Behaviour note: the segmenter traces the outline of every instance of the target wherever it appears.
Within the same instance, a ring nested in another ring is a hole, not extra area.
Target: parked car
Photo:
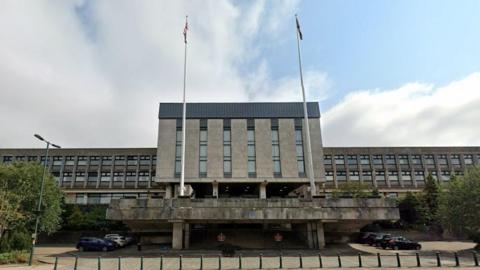
[[[104,239],[92,237],[82,237],[77,244],[76,247],[79,251],[86,251],[90,250],[103,251],[110,251],[115,249],[115,244],[111,241]]]
[[[106,234],[104,238],[109,240],[115,242],[115,244],[119,247],[123,247],[127,245],[127,241],[125,237],[117,234]]]
[[[395,237],[386,243],[384,248],[390,248],[395,250],[404,249],[412,249],[419,250],[421,249],[421,245],[417,242],[412,241],[407,239],[404,237]]]
[[[379,233],[372,233],[368,234],[368,235],[365,240],[365,244],[373,245],[373,243],[378,234]]]
[[[377,235],[373,240],[372,244],[371,245],[378,247],[380,247],[382,242],[386,241],[391,239],[391,234],[380,233],[382,234],[377,234]]]
[[[358,242],[362,244],[367,244],[370,237],[372,237],[376,234],[372,232],[365,232],[361,233],[361,234],[358,239]]]

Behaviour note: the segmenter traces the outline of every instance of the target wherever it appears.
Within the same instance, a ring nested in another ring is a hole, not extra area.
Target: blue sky
[[[322,110],[326,111],[350,91],[365,89],[390,89],[398,87],[407,82],[424,82],[442,85],[465,76],[480,69],[480,1],[440,1],[436,0],[416,1],[382,1],[378,0],[366,1],[343,0],[337,1],[310,1],[300,1],[298,11],[304,36],[302,44],[304,68],[321,70],[327,73],[332,82],[332,91],[328,99],[322,102]],[[271,66],[273,76],[283,76],[297,71],[295,35],[291,34],[288,39],[278,45],[276,49],[264,51]],[[286,18],[291,20],[293,29],[293,18]]]
[[[323,141],[325,146],[480,145],[480,15],[480,1],[458,0],[454,1],[410,0],[394,1],[362,0],[269,0],[247,1],[225,0],[137,0],[74,0],[68,1],[42,0],[31,2],[4,0],[0,5],[0,124],[14,128],[0,131],[0,147],[31,147],[39,144],[31,135],[37,132],[65,147],[151,147],[156,146],[158,102],[177,102],[182,101],[184,48],[182,32],[186,13],[189,15],[187,82],[187,102],[302,101],[298,71],[294,14],[298,13],[304,36],[302,46],[305,81],[308,101],[320,101]]]

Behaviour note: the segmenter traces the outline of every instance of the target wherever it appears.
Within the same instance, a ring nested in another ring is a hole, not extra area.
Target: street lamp
[[[34,134],[34,137],[46,143],[46,147],[44,165],[42,179],[41,183],[41,187],[38,204],[37,209],[36,218],[35,231],[33,235],[33,241],[29,259],[29,265],[32,265],[32,261],[34,252],[35,244],[36,244],[38,228],[40,219],[41,207],[43,195],[45,178],[47,167],[48,159],[48,155],[50,146],[54,147],[55,148],[61,148],[61,147],[46,140],[41,136],[37,134]]]

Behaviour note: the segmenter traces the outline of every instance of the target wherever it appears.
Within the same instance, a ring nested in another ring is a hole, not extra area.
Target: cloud
[[[451,146],[480,145],[480,119],[480,73],[474,73],[469,76],[440,87],[431,84],[419,83],[409,83],[397,89],[382,91],[378,89],[357,91],[349,94],[339,103],[323,114],[322,123],[322,131],[324,135],[324,145],[329,146],[399,146],[403,145],[418,146]]]
[[[184,52],[182,33],[185,13],[189,15],[187,82],[187,101],[250,101],[271,100],[272,89],[279,90],[278,100],[299,99],[300,88],[296,74],[274,79],[261,56],[261,49],[269,47],[282,31],[291,31],[291,22],[283,18],[295,14],[299,1],[268,2],[264,1],[245,2],[227,1],[92,1],[88,0],[66,1],[44,1],[26,2],[13,0],[0,3],[0,121],[2,128],[0,135],[0,147],[42,147],[32,136],[36,132],[65,147],[116,147],[139,146],[154,147],[156,143],[158,102],[181,101]],[[306,72],[306,83],[313,96],[321,97],[328,80],[323,72],[312,70]],[[256,72],[263,69],[264,73],[259,77]]]

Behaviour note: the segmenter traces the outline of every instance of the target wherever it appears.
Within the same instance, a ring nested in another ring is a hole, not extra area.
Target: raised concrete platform
[[[325,222],[347,220],[371,221],[376,220],[394,220],[399,219],[399,212],[395,201],[386,199],[350,199],[346,198],[332,199],[319,198],[309,199],[290,198],[268,199],[234,198],[202,199],[177,198],[173,199],[130,199],[112,200],[107,212],[107,219],[126,221],[156,221],[211,222],[239,221],[244,222],[268,222],[321,221]]]

